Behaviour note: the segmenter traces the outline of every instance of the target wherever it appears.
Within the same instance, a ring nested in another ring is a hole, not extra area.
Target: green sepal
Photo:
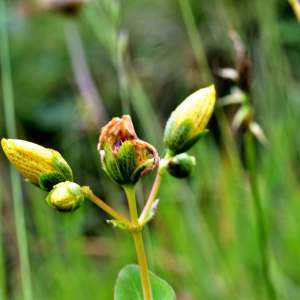
[[[105,149],[105,155],[102,159],[104,167],[104,169],[111,179],[115,182],[119,184],[123,184],[126,183],[121,173],[118,165],[114,156],[112,152],[111,146],[107,143],[106,142]]]
[[[190,156],[186,153],[182,153],[175,156],[170,160],[168,165],[167,167],[168,173],[172,176],[176,178],[180,178],[181,179],[189,177],[193,172],[194,170],[194,166],[196,165],[195,158]]]
[[[194,136],[188,140],[184,142],[181,146],[182,147],[178,147],[176,153],[182,153],[187,151],[188,150],[198,142],[203,136],[209,132],[209,130],[208,129],[204,129],[204,130]]]
[[[71,194],[76,195],[81,194],[82,192],[81,188],[80,186],[76,184],[76,186],[74,187],[69,187],[69,190]]]
[[[52,154],[53,159],[53,163],[57,170],[62,173],[65,177],[67,181],[73,182],[73,174],[71,169],[67,163],[56,150],[52,150],[53,156]]]
[[[42,189],[47,191],[51,191],[53,187],[54,186],[62,182],[66,181],[66,179],[63,175],[63,174],[57,171],[53,171],[51,172],[47,172],[40,175],[38,181],[39,179],[39,184]]]
[[[170,136],[170,138],[165,145],[166,145],[167,148],[171,150],[175,153],[180,153],[180,150],[182,147],[193,128],[193,123],[191,119],[187,119],[179,125],[173,132]]]
[[[120,148],[118,154],[118,163],[120,171],[125,181],[125,182],[129,182],[131,177],[131,176],[137,167],[137,155],[134,147],[129,141],[125,141]]]
[[[144,170],[145,170],[146,167],[150,166],[154,163],[154,159],[152,158],[148,160],[143,163],[136,168],[130,178],[130,181],[135,184],[139,180],[141,172]]]
[[[168,147],[169,143],[170,143],[171,139],[174,129],[176,122],[176,113],[174,110],[171,115],[167,121],[164,134],[164,142],[167,147]]]
[[[81,206],[84,202],[84,196],[82,195],[80,195],[77,199],[73,206],[72,210],[71,211],[72,213]]]
[[[50,207],[54,209],[58,212],[57,208],[51,203],[51,196],[54,191],[53,188],[48,195],[45,200]]]

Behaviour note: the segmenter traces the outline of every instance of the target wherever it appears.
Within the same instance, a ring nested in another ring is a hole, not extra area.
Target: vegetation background
[[[6,3],[6,21],[2,19],[1,28],[7,25],[9,41],[17,132],[17,137],[60,151],[73,170],[74,181],[81,185],[89,185],[94,192],[117,210],[128,215],[125,195],[121,188],[115,185],[101,169],[99,157],[96,150],[100,128],[112,117],[131,114],[139,138],[152,144],[163,154],[163,129],[171,111],[189,95],[198,89],[215,83],[219,98],[228,95],[236,83],[216,76],[216,68],[235,67],[235,53],[227,31],[233,28],[239,34],[251,58],[252,72],[252,101],[255,112],[255,119],[263,128],[268,140],[267,147],[256,142],[259,187],[261,192],[270,248],[268,252],[273,283],[279,299],[300,299],[300,136],[299,131],[300,107],[300,26],[288,2],[276,0],[212,0],[94,0],[74,16],[43,10],[30,0],[2,1],[1,12],[3,18],[3,3]],[[230,126],[238,104],[225,108],[216,107],[215,114],[208,127],[212,130],[188,153],[196,157],[197,165],[195,172],[188,180],[178,180],[165,175],[158,196],[160,200],[157,216],[144,230],[149,269],[173,286],[179,300],[264,299],[265,295],[254,210],[244,158],[243,128],[234,133]],[[46,193],[23,182],[21,186],[21,206],[14,206],[9,170],[9,162],[0,150],[0,299],[50,300],[91,299],[111,300],[119,270],[127,264],[136,263],[136,257],[132,236],[128,233],[111,227],[104,221],[109,217],[88,200],[75,214],[57,214],[44,203]],[[150,191],[155,176],[154,172],[139,183],[138,200],[141,208]],[[0,92],[0,137],[12,138],[6,131],[4,106]],[[26,251],[29,257],[30,270],[26,268]],[[15,222],[25,217],[25,227]],[[17,227],[27,234],[17,235]],[[1,73],[1,83],[6,78]]]

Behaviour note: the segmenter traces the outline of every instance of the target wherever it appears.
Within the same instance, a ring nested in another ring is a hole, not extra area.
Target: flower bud
[[[36,144],[30,142],[19,140],[15,140],[11,139],[7,140],[3,138],[1,142],[2,147],[7,157],[14,166],[23,176],[27,178],[29,182],[45,190],[50,191],[53,187],[55,185],[66,180],[73,181],[73,176],[72,171],[69,166],[60,154],[60,153],[54,150],[45,148]]]
[[[77,184],[72,182],[66,181],[67,182],[62,182],[54,186],[50,193],[47,195],[46,201],[50,206],[58,211],[65,212],[73,212],[83,204],[84,200],[84,196],[80,186]]]
[[[181,153],[173,157],[170,161],[167,167],[167,169],[170,175],[177,178],[186,178],[190,176],[193,172],[194,171],[194,167],[196,164],[195,158],[185,153]]]
[[[122,119],[118,118],[113,118],[112,121],[102,128],[98,148],[101,158],[103,168],[112,180],[121,185],[130,184],[136,184],[139,178],[143,176],[158,165],[159,159],[156,149],[151,145],[143,141],[139,140],[135,132],[130,116],[123,116]]]
[[[200,139],[203,134],[207,133],[206,126],[213,112],[216,98],[216,95],[214,85],[201,89],[188,97],[185,101],[181,103],[171,115],[166,124],[164,140],[165,146],[174,154],[185,152],[190,148]]]

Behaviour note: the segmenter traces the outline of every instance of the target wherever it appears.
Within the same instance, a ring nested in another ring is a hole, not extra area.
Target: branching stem
[[[124,224],[130,226],[133,224],[127,219],[113,209],[99,198],[95,195],[92,192],[88,187],[87,187],[82,188],[85,197],[92,201],[101,208],[113,217]]]
[[[139,218],[139,224],[144,224],[145,221],[154,201],[161,183],[162,178],[164,174],[166,167],[170,159],[172,158],[173,154],[169,151],[168,150],[163,160],[161,160],[152,189],[149,196],[146,204]]]

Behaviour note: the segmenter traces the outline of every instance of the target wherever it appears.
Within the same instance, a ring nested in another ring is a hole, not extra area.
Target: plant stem
[[[132,225],[130,221],[117,212],[99,198],[95,195],[92,192],[89,188],[83,188],[82,191],[83,189],[84,196],[93,202],[109,214],[124,224],[130,226]]]
[[[22,283],[23,300],[32,300],[32,290],[28,247],[23,204],[22,190],[20,176],[17,170],[10,163],[10,174],[12,189],[12,195],[13,199],[15,220],[19,254]],[[0,16],[1,60],[2,83],[3,89],[3,96],[6,131],[9,138],[17,138],[14,101],[11,70],[10,61],[10,56],[8,36],[6,22],[6,15],[5,0],[0,0]]]
[[[132,232],[136,249],[139,266],[141,278],[143,292],[144,300],[152,300],[152,296],[150,283],[148,270],[147,263],[144,246],[142,237],[142,233],[139,229],[138,231]],[[131,218],[132,224],[135,226],[139,226],[138,216],[136,203],[135,192],[135,186],[123,186],[127,196],[128,200]]]
[[[153,186],[145,206],[139,218],[139,224],[143,225],[148,214],[156,197],[159,188],[161,183],[162,178],[164,174],[166,167],[167,166],[170,159],[172,158],[173,154],[169,151],[168,150],[163,160],[161,160],[156,176]]]
[[[158,169],[154,183],[151,191],[145,206],[139,218],[139,223],[142,224],[143,224],[149,212],[157,194],[158,190],[160,186],[163,175],[163,173],[161,173],[159,169]]]
[[[261,255],[262,272],[266,287],[269,300],[276,300],[277,298],[276,293],[272,284],[270,276],[270,266],[268,252],[268,240],[267,235],[261,198],[258,185],[256,165],[256,158],[254,141],[251,133],[248,129],[245,135],[245,143],[246,161],[250,176],[250,182],[252,195],[254,202],[256,218],[258,234],[259,236],[259,244]]]

